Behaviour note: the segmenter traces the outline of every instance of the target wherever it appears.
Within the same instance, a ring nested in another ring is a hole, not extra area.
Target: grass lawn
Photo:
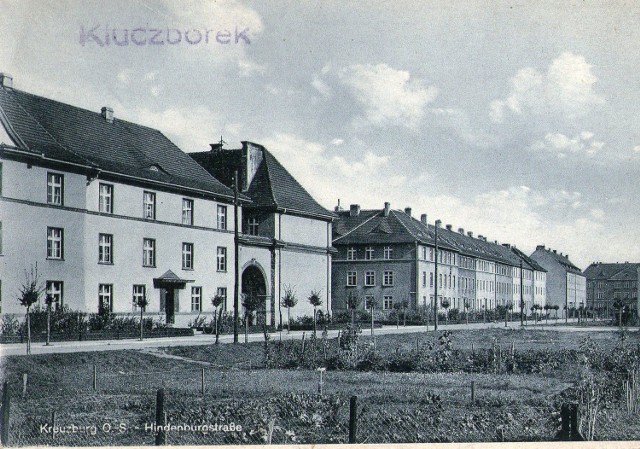
[[[4,380],[9,382],[12,401],[11,444],[28,445],[128,445],[153,444],[154,433],[143,429],[145,424],[154,422],[157,388],[165,389],[167,420],[172,423],[205,424],[231,422],[244,426],[243,432],[229,433],[176,432],[169,434],[169,444],[263,443],[271,432],[272,443],[318,442],[346,442],[349,396],[358,396],[359,442],[494,441],[500,438],[516,441],[552,440],[558,425],[557,411],[564,392],[579,380],[579,370],[574,366],[561,367],[550,374],[408,373],[346,371],[328,371],[323,374],[323,396],[317,395],[320,372],[310,369],[263,369],[263,343],[165,348],[158,351],[173,356],[168,358],[137,350],[66,354],[2,357],[0,363]],[[585,334],[553,331],[488,329],[452,332],[452,347],[464,350],[488,348],[496,342],[506,348],[515,343],[516,350],[578,348]],[[612,407],[600,416],[597,437],[603,439],[640,439],[640,420]],[[384,355],[411,350],[434,336],[432,331],[428,336],[421,334],[388,335],[376,337],[376,349]],[[41,430],[42,424],[51,423],[53,411],[58,425],[84,427],[84,432],[53,435]],[[603,332],[590,334],[600,350],[607,351],[616,346],[618,333]],[[205,391],[202,395],[202,366],[192,360],[208,362],[204,369]],[[27,395],[22,397],[23,373],[28,373]],[[628,344],[638,344],[638,334],[628,334]],[[92,389],[94,364],[97,370],[97,392]],[[471,381],[475,387],[475,402],[471,402]],[[338,350],[334,339],[329,341],[332,350]]]

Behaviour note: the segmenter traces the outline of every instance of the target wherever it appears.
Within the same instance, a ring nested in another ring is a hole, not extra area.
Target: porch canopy
[[[180,279],[175,273],[168,269],[164,274],[157,278],[154,278],[153,281],[154,288],[175,289],[184,289],[187,283],[195,282],[194,280]]]

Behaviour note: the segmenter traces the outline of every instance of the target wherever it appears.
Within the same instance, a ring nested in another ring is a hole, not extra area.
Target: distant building
[[[613,312],[615,300],[620,300],[633,311],[634,315],[638,313],[638,271],[640,268],[640,263],[608,263],[594,262],[585,269],[584,273],[587,279],[587,301],[595,306],[596,310],[600,310],[609,315]]]
[[[450,309],[467,310],[493,309],[499,306],[512,305],[514,311],[519,311],[521,302],[527,311],[534,303],[544,307],[546,292],[545,284],[546,272],[542,267],[511,246],[490,242],[483,236],[474,237],[472,232],[467,233],[461,228],[455,232],[450,224],[437,228],[437,249],[436,244],[436,227],[427,223],[427,214],[422,214],[419,220],[412,218],[410,207],[403,211],[391,209],[390,204],[385,202],[383,209],[362,210],[358,204],[351,205],[348,211],[336,210],[338,218],[333,227],[333,245],[338,251],[332,262],[333,308],[346,309],[346,301],[350,294],[362,299],[360,308],[364,308],[367,299],[374,301],[377,310],[390,311],[395,304],[406,300],[410,309],[431,307],[437,295],[439,307],[446,301]]]
[[[565,306],[569,309],[578,308],[581,306],[588,307],[593,306],[587,302],[587,285],[586,278],[582,271],[570,261],[568,255],[547,248],[543,245],[538,245],[535,252],[529,256],[547,270],[547,304],[560,306],[561,311]]]

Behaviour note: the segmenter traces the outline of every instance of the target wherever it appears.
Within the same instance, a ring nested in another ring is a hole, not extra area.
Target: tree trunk
[[[50,319],[51,309],[51,305],[48,305],[47,308],[47,329],[46,344],[47,346],[50,345]]]
[[[27,323],[27,346],[26,348],[27,354],[31,354],[31,341],[30,320],[30,309],[28,306],[27,311],[26,321]]]
[[[290,314],[290,308],[292,307],[287,307],[288,315],[288,334],[290,334],[290,321],[291,323]]]
[[[218,309],[216,306],[215,311],[214,323],[215,327],[215,344],[219,344],[219,338],[218,315]]]
[[[315,339],[316,337],[316,317],[317,317],[316,313],[316,308],[314,305],[313,320],[313,333]]]
[[[140,307],[140,341],[143,341],[143,327],[144,323],[143,318],[143,309],[144,308]]]

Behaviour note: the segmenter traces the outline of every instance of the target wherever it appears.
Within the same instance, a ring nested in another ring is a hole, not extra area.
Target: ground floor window
[[[202,311],[202,304],[201,300],[202,296],[202,288],[200,287],[192,287],[191,290],[191,311],[194,312],[198,312]]]
[[[384,296],[384,300],[383,305],[384,310],[391,310],[393,307],[393,301],[392,296]]]
[[[225,287],[220,287],[218,288],[217,289],[217,295],[223,297],[222,308],[225,312],[227,309],[227,288]]]
[[[63,307],[63,281],[46,281],[46,295],[50,295],[53,299],[53,303],[56,310]]]
[[[99,314],[109,313],[113,313],[113,299],[112,295],[113,285],[111,284],[99,284]]]
[[[133,311],[139,311],[138,303],[146,297],[146,285],[133,285],[133,293],[132,297],[133,305]],[[146,307],[142,307],[142,311],[144,312],[146,311]]]

